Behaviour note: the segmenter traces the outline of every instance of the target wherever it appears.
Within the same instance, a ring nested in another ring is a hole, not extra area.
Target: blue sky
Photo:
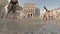
[[[43,7],[44,6],[45,6],[49,9],[52,9],[60,7],[60,0],[19,0],[19,4],[22,5],[25,3],[30,2],[35,3],[38,8],[42,11]]]
[[[49,9],[52,9],[60,7],[60,0],[19,0],[19,4],[23,6],[25,2],[26,3],[31,2],[36,4],[36,5],[42,12],[43,6],[45,6]]]

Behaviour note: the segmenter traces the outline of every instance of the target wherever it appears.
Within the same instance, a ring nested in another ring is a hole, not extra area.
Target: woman
[[[16,8],[18,4],[18,0],[11,0],[7,8],[8,8],[8,12],[6,16],[6,18],[11,11],[12,11],[13,14],[13,19],[15,15],[16,17],[15,13],[16,15]]]

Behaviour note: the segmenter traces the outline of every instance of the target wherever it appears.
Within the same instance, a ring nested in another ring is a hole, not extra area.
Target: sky
[[[22,6],[26,3],[30,2],[35,3],[38,8],[39,8],[42,13],[44,11],[42,11],[44,6],[46,6],[49,10],[60,7],[60,0],[19,0],[19,5]]]

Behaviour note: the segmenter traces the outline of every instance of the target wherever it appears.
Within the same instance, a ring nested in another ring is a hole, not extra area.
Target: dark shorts
[[[16,13],[16,5],[12,5],[10,8],[9,10],[8,8],[8,12],[9,14],[12,10],[12,13]]]

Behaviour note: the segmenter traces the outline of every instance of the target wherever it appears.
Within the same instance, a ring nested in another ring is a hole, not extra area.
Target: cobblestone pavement
[[[60,20],[54,20],[54,19],[50,19],[50,20],[42,20],[42,19],[14,19],[14,20],[13,19],[6,19],[6,20],[2,20],[2,19],[0,19],[0,34],[45,34],[48,30],[50,34],[53,34],[55,30],[55,34],[57,33],[59,34],[58,32],[60,32],[59,30],[60,30],[60,27],[59,27],[60,25],[59,25],[60,23],[59,22],[60,22]],[[45,32],[45,33],[42,33],[42,32]],[[45,31],[45,30],[47,30]],[[49,29],[50,28],[50,29]],[[55,29],[54,28],[55,28]],[[54,29],[54,30],[53,29]],[[51,31],[50,31],[51,30]],[[40,32],[41,32],[41,33]],[[51,32],[51,33],[50,33]],[[48,33],[47,33],[48,34]]]

